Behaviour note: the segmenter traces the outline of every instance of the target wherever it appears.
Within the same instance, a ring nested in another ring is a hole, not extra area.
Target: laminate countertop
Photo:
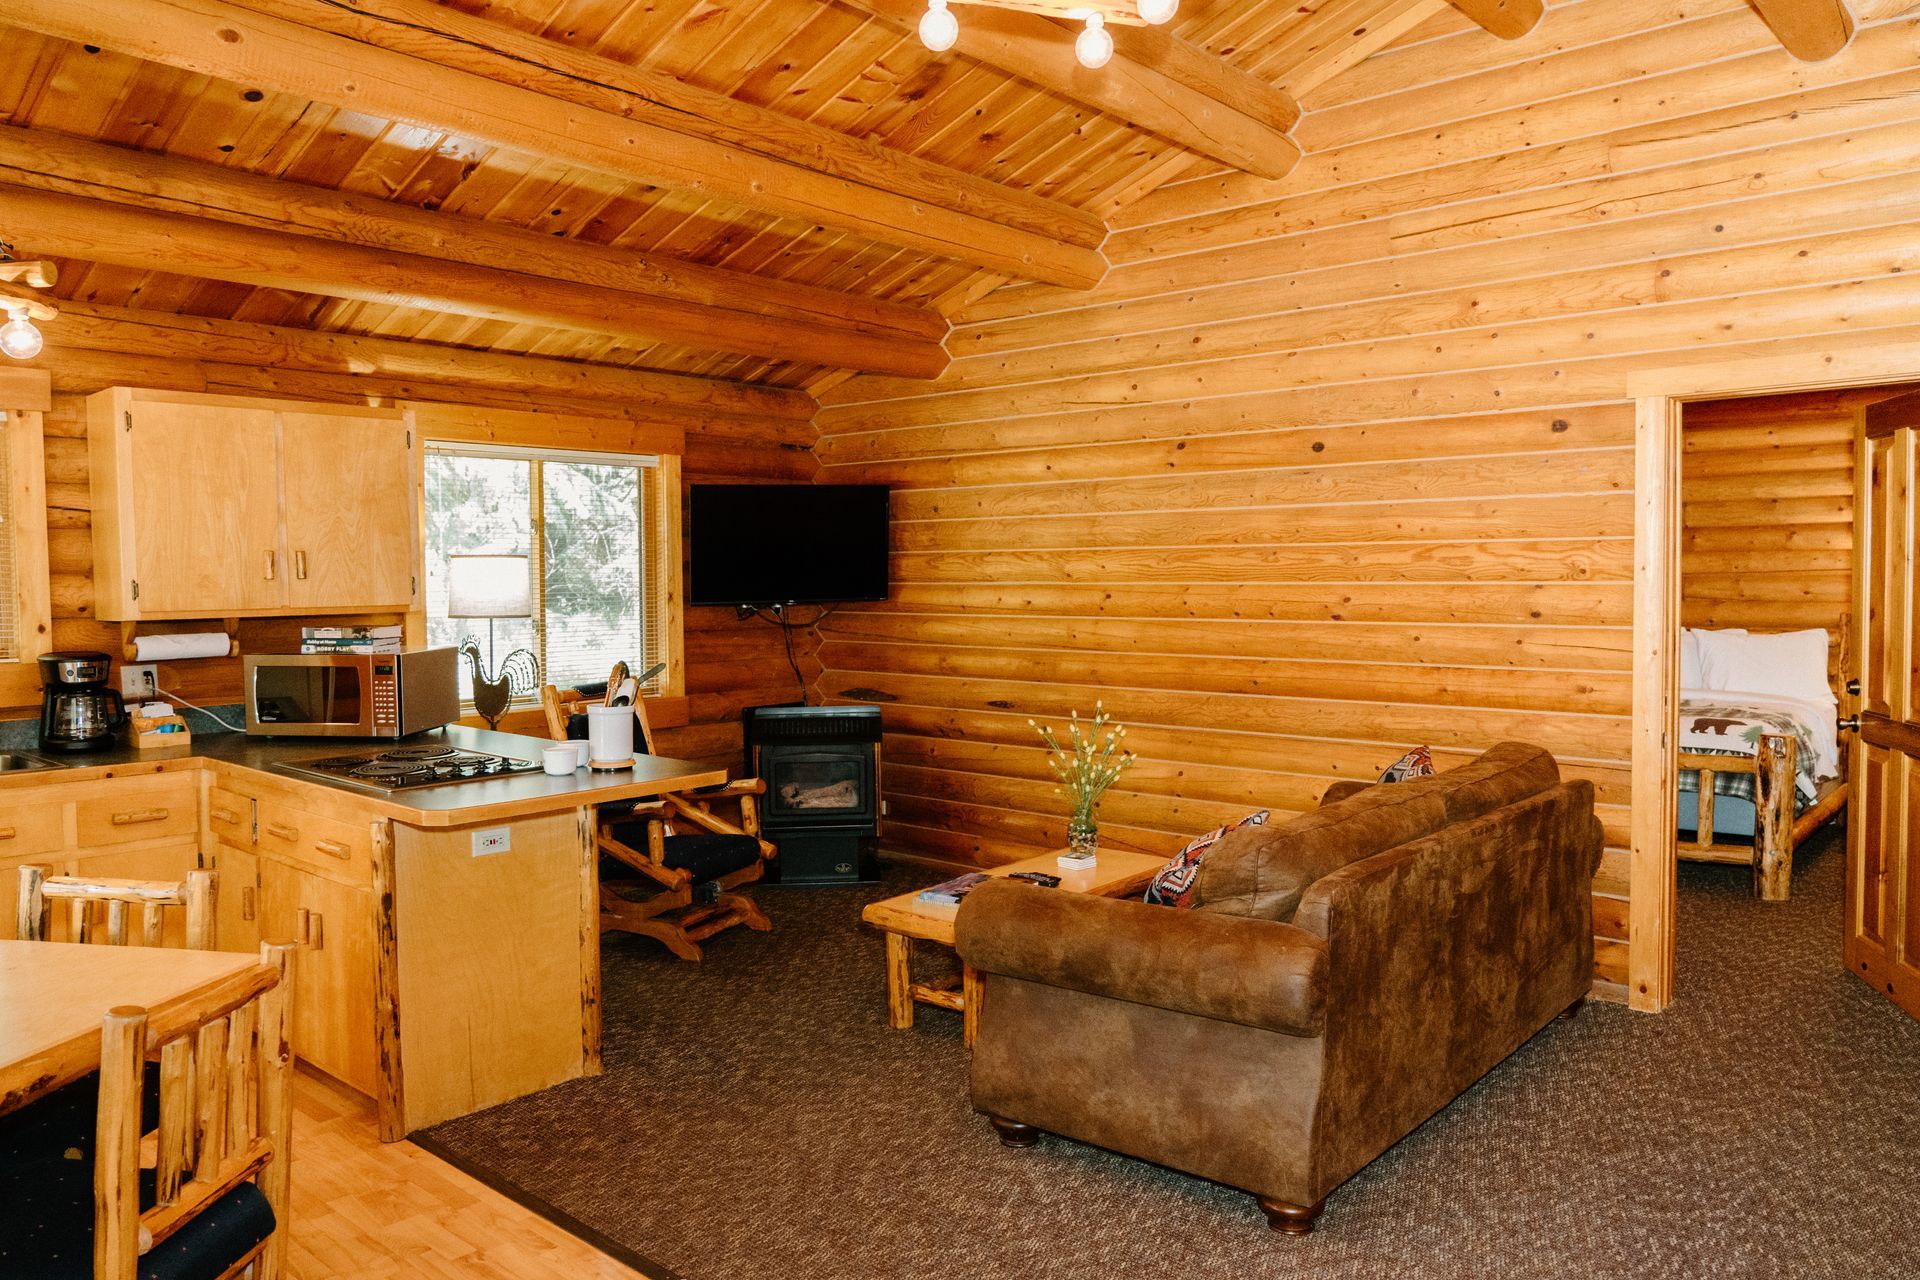
[[[726,782],[726,770],[672,757],[638,756],[631,769],[580,771],[564,776],[529,773],[385,793],[282,771],[279,765],[398,746],[443,743],[453,747],[539,761],[547,739],[452,725],[395,741],[336,738],[305,739],[260,737],[226,732],[196,734],[187,746],[140,751],[121,744],[101,751],[68,754],[29,748],[26,753],[61,765],[60,769],[0,774],[0,797],[8,790],[77,781],[199,770],[261,774],[285,786],[310,788],[326,794],[336,805],[350,801],[363,810],[413,826],[432,828],[462,826],[639,798]]]

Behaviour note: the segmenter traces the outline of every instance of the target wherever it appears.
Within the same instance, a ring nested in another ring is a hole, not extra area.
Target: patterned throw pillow
[[[1436,772],[1429,747],[1421,746],[1409,751],[1386,769],[1380,777],[1380,783],[1394,783],[1418,777],[1431,776]]]
[[[1241,827],[1265,825],[1271,812],[1263,809],[1233,823],[1225,825],[1193,840],[1156,873],[1146,889],[1144,902],[1184,909],[1191,907],[1190,895],[1205,856],[1225,835]]]

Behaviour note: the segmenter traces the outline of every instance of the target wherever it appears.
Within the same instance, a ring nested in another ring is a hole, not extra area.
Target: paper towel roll
[[[136,659],[142,662],[163,661],[224,656],[229,653],[231,645],[230,638],[222,632],[135,636]]]

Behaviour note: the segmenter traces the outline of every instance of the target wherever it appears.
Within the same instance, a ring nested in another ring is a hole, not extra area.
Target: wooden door
[[[142,616],[155,617],[273,609],[282,604],[275,415],[268,409],[141,400],[130,409],[132,426],[127,427],[128,472],[115,518],[126,521],[134,532],[130,576],[139,586],[134,605]]]
[[[394,418],[315,412],[288,412],[281,414],[281,458],[288,557],[287,605],[309,609],[406,607],[412,603],[417,579],[414,458],[407,426]]]
[[[264,936],[302,942],[295,964],[294,1046],[300,1057],[326,1073],[370,1095],[375,1089],[373,945],[373,909],[370,891],[311,873],[271,856],[259,862],[262,910],[261,926]]]
[[[1920,721],[1920,674],[1914,667],[1916,622],[1920,609],[1913,582],[1916,439],[1920,437],[1920,393],[1868,405],[1858,416],[1856,438],[1856,567],[1854,607],[1862,669],[1860,728],[1852,751],[1845,915],[1845,957],[1849,969],[1911,1014],[1920,1017]]]

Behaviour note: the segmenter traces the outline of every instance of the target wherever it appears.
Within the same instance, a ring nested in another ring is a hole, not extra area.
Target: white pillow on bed
[[[1766,635],[1724,631],[1702,631],[1697,633],[1703,680],[1701,688],[1767,694],[1829,704],[1837,701],[1827,681],[1829,635],[1825,629],[1814,629]]]
[[[1725,636],[1742,636],[1749,634],[1743,629],[1708,630],[1683,628],[1681,634],[1679,682],[1682,689],[1706,690],[1712,687],[1707,683],[1703,655],[1703,646],[1713,643],[1712,637]]]

